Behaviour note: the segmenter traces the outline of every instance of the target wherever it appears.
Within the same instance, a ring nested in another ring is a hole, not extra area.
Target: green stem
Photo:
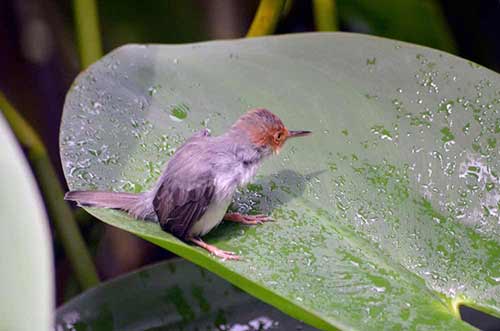
[[[97,285],[99,282],[98,275],[82,236],[76,223],[71,210],[63,198],[64,194],[56,173],[51,163],[45,147],[38,135],[33,129],[16,111],[10,104],[4,96],[0,92],[0,109],[11,127],[18,140],[28,152],[28,157],[35,173],[42,193],[44,197],[50,217],[54,224],[56,231],[59,236],[73,270],[82,288],[85,289]]]
[[[73,2],[75,21],[81,64],[82,68],[85,68],[97,60],[102,56],[102,47],[99,28],[97,8],[95,0],[74,0]]]
[[[285,0],[285,4],[284,4],[281,17],[283,18],[287,16],[290,12],[293,6],[294,2],[294,0]]]
[[[281,15],[285,2],[285,0],[261,0],[255,16],[248,32],[246,36],[251,37],[267,35],[271,34],[274,32]]]
[[[338,30],[338,23],[336,13],[336,7],[335,0],[313,0],[313,6],[315,26],[318,31],[334,31]]]

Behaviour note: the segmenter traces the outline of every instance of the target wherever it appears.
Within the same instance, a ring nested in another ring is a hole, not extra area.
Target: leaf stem
[[[338,31],[338,24],[336,10],[336,5],[335,0],[313,0],[313,7],[315,26],[318,31]]]
[[[283,7],[281,17],[283,18],[287,16],[290,12],[294,4],[294,0],[285,0],[285,3]]]
[[[95,286],[99,283],[98,275],[82,236],[76,223],[71,210],[63,198],[63,190],[57,178],[57,175],[51,163],[45,147],[37,133],[32,128],[13,107],[0,92],[0,109],[8,122],[17,138],[22,145],[28,152],[28,157],[35,173],[41,191],[44,197],[50,217],[54,224],[56,231],[59,236],[73,270],[82,288],[85,289]]]
[[[285,3],[285,0],[261,0],[255,16],[246,37],[251,37],[262,36],[272,34],[275,30]]]
[[[86,68],[92,63],[99,59],[102,55],[102,47],[99,29],[97,6],[95,0],[74,0],[73,4],[78,44],[80,55],[80,59],[82,68]]]

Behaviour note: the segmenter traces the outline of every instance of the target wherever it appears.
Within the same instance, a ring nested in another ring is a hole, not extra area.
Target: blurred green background
[[[76,37],[73,2],[60,0],[0,0],[0,90],[42,137],[60,181],[64,185],[60,164],[58,142],[59,124],[66,92],[81,68]],[[338,24],[333,29],[371,34],[407,41],[444,50],[471,60],[496,71],[500,71],[500,0],[486,0],[463,2],[448,0],[337,0],[335,11]],[[121,45],[129,43],[185,43],[208,40],[244,37],[251,23],[259,1],[209,0],[161,0],[153,1],[107,0],[97,2],[103,49],[105,53]],[[101,279],[108,279],[146,264],[169,257],[169,253],[127,233],[93,220],[81,210],[75,210],[77,220],[96,263]],[[276,34],[304,32],[317,30],[314,2],[305,0],[288,0],[277,28]],[[54,239],[58,305],[80,291],[56,233]]]

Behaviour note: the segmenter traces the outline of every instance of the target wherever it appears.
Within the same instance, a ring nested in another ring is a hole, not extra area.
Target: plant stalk
[[[75,25],[77,36],[81,65],[84,69],[97,60],[102,56],[102,45],[100,36],[97,6],[95,0],[74,0],[73,4],[75,20]]]
[[[338,31],[338,23],[336,9],[336,5],[335,0],[313,0],[313,6],[314,18],[315,26],[318,31]]]
[[[246,37],[251,37],[262,36],[272,34],[275,30],[285,4],[285,0],[261,0],[255,16]]]
[[[21,145],[27,149],[29,160],[34,171],[41,191],[44,197],[50,217],[60,238],[68,259],[81,287],[85,289],[95,286],[100,282],[90,254],[73,216],[72,211],[64,200],[64,195],[63,190],[57,178],[57,175],[52,165],[45,147],[37,133],[33,129],[11,105],[4,96],[0,92],[0,109],[8,122]]]

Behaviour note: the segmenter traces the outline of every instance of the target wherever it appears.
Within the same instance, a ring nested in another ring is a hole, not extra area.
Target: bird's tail
[[[81,206],[97,207],[106,208],[117,209],[125,211],[137,218],[146,219],[150,219],[156,216],[150,196],[150,192],[136,194],[132,193],[118,192],[88,191],[71,191],[66,193],[64,199],[77,202]]]

